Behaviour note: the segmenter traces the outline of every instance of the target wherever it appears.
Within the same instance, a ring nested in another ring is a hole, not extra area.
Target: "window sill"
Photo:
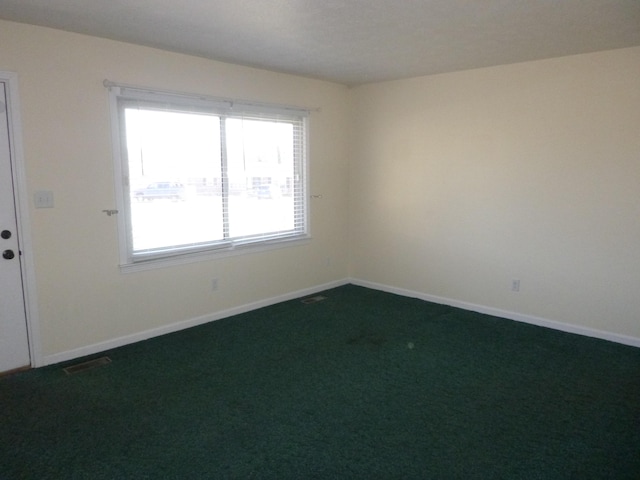
[[[251,244],[239,245],[227,248],[201,251],[178,254],[171,256],[140,261],[133,263],[124,263],[119,266],[120,272],[124,274],[195,263],[222,258],[264,252],[284,248],[308,244],[311,240],[311,236],[306,236],[285,240],[281,240],[271,243]]]

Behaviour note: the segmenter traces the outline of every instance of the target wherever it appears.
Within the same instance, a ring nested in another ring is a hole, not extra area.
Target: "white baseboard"
[[[436,303],[503,318],[585,336],[597,338],[635,347],[640,348],[640,338],[632,337],[570,324],[466,302],[432,295],[368,281],[352,278],[348,278],[292,292],[278,296],[261,300],[248,304],[152,329],[63,352],[44,356],[42,366],[55,364],[98,353],[155,337],[175,332],[282,302],[292,300],[351,283],[355,285]]]
[[[338,287],[349,283],[348,279],[336,281],[262,300],[218,312],[182,321],[156,328],[112,339],[102,342],[50,355],[43,357],[43,365],[51,365],[98,353],[130,344],[193,327],[279,303],[310,295],[329,289]]]
[[[640,338],[633,337],[571,324],[556,321],[543,318],[470,303],[399,288],[373,282],[351,278],[348,283],[373,289],[408,297],[416,298],[438,304],[446,305],[498,317],[548,328],[570,333],[601,339],[635,347],[640,348]]]

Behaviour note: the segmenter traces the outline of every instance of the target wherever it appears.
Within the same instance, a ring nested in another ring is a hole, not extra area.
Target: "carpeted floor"
[[[640,349],[568,334],[350,285],[323,292],[327,300],[308,305],[296,300],[106,352],[112,363],[68,376],[61,364],[0,378],[0,479],[205,479],[210,478],[319,479],[332,478],[393,479],[640,479]]]

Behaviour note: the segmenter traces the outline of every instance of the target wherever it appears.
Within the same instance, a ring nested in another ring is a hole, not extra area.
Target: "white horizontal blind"
[[[307,110],[153,91],[127,87],[112,87],[113,104],[117,104],[120,142],[120,170],[123,174],[122,203],[126,218],[127,264],[210,250],[226,250],[255,245],[269,244],[305,237],[307,233],[306,150]]]

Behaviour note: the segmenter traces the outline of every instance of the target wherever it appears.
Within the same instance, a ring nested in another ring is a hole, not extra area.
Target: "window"
[[[128,265],[202,252],[227,252],[241,248],[279,244],[307,237],[306,152],[306,128],[308,112],[304,110],[149,91],[136,88],[110,86],[115,128],[117,187],[120,199],[121,264]]]

